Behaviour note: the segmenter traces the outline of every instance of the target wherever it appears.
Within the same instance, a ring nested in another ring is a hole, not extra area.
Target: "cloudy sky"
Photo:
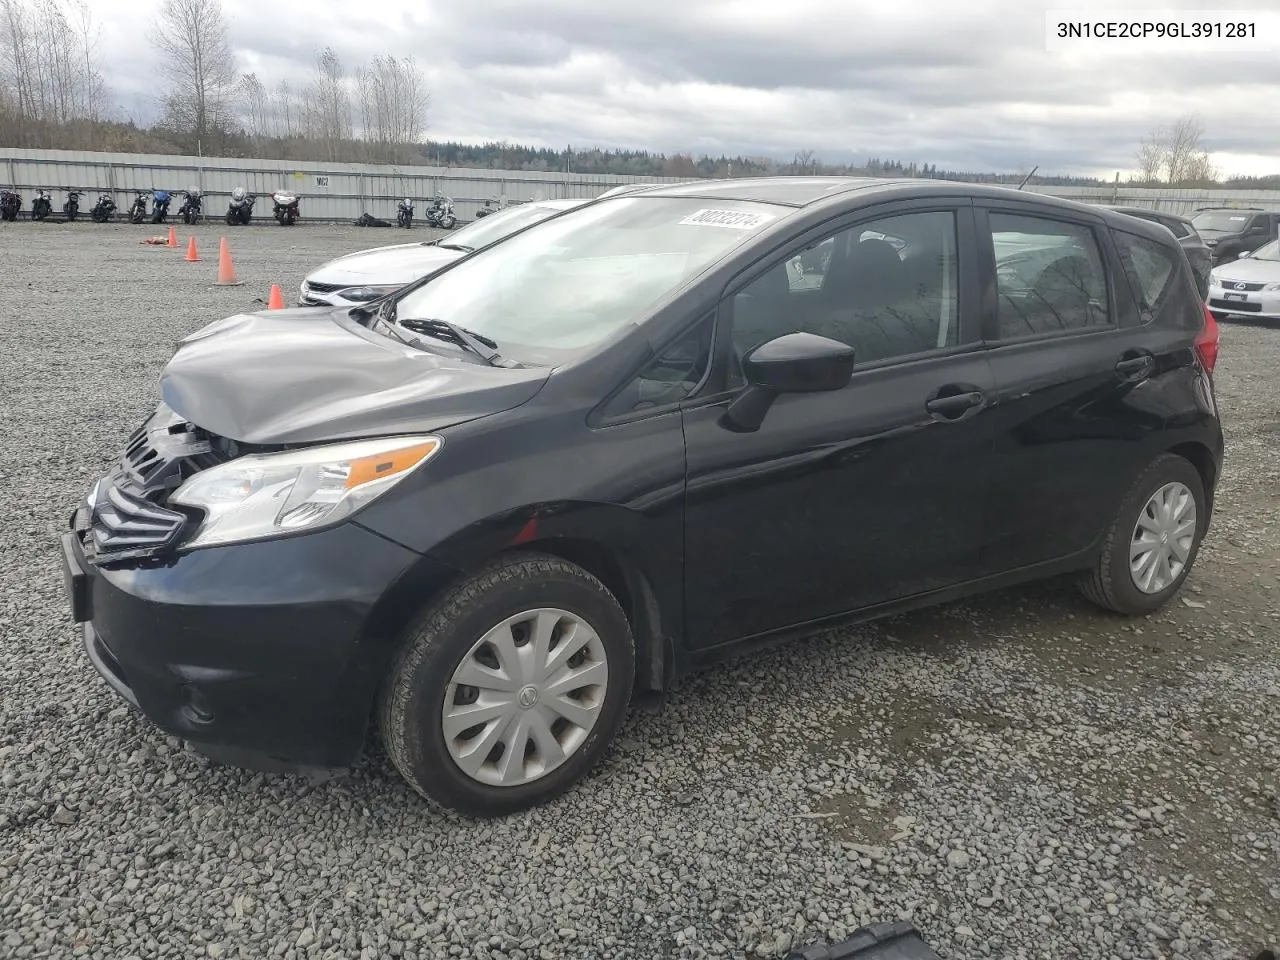
[[[1268,49],[1161,51],[1153,44],[1117,51],[1082,45],[1066,52],[1046,50],[1045,10],[1081,10],[1097,18],[1119,5],[1088,0],[910,0],[364,0],[222,0],[243,70],[255,70],[269,88],[281,77],[306,82],[317,50],[331,43],[349,70],[377,54],[413,55],[427,74],[433,97],[429,136],[469,141],[494,139],[550,145],[641,147],[668,152],[765,154],[787,160],[800,148],[834,161],[878,156],[972,170],[1040,170],[1109,176],[1132,168],[1135,147],[1152,126],[1195,112],[1204,119],[1207,145],[1222,173],[1280,174],[1280,34]],[[91,0],[104,28],[104,65],[116,99],[128,113],[144,117],[153,109],[156,71],[145,24],[160,0]],[[1196,10],[1214,4],[1129,1],[1123,11]],[[1232,10],[1276,11],[1275,1],[1234,0]]]

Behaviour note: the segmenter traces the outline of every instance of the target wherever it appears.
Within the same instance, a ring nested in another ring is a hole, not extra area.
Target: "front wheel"
[[[597,578],[570,562],[542,554],[515,554],[499,559],[453,587],[410,628],[380,697],[379,728],[388,753],[401,775],[424,797],[470,816],[497,816],[532,807],[566,791],[599,761],[622,723],[634,680],[634,648],[629,624],[618,602]]]
[[[1132,486],[1107,534],[1095,567],[1082,583],[1082,591],[1092,601],[1105,608],[1131,616],[1144,615],[1159,609],[1180,589],[1192,567],[1208,525],[1209,517],[1204,483],[1197,469],[1182,456],[1164,454],[1155,459]]]
[[[447,214],[440,221],[440,227],[445,230],[452,230],[456,224],[456,217],[452,214]]]

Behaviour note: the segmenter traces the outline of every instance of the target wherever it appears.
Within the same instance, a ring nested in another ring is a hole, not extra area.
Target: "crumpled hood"
[[[408,284],[464,256],[466,252],[420,243],[410,243],[382,247],[361,251],[328,262],[306,277],[307,282],[344,285],[375,284]]]
[[[1280,261],[1243,258],[1218,267],[1212,273],[1213,279],[1221,283],[1228,283],[1232,281],[1265,282],[1280,282]]]
[[[550,374],[549,368],[496,368],[446,355],[453,348],[442,340],[440,354],[419,350],[368,331],[350,319],[347,311],[304,308],[237,315],[211,324],[182,341],[160,378],[162,400],[182,418],[215,434],[248,444],[302,443],[435,430],[518,406],[534,396]]]

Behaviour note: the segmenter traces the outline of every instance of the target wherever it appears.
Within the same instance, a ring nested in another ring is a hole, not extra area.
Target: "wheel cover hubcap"
[[[1197,521],[1195,498],[1187,486],[1179,482],[1170,482],[1156,491],[1140,512],[1132,533],[1129,554],[1131,578],[1137,588],[1145,594],[1159,593],[1174,583],[1185,571],[1196,533]]]
[[[538,607],[502,621],[476,641],[454,671],[446,689],[442,714],[442,729],[449,755],[461,771],[474,780],[493,786],[513,787],[539,779],[563,764],[583,745],[598,719],[604,703],[608,679],[608,664],[604,646],[595,630],[581,617],[560,609]]]

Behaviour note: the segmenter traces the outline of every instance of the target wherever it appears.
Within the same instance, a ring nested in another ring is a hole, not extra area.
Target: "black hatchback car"
[[[660,690],[676,675],[743,649],[840,620],[871,618],[1039,577],[1076,574],[1093,601],[1127,615],[1153,612],[1183,585],[1208,525],[1224,448],[1211,377],[1219,341],[1176,241],[1167,230],[1121,214],[1015,191],[937,181],[785,178],[664,185],[592,202],[509,237],[378,303],[353,309],[294,309],[229,317],[185,339],[160,378],[162,404],[76,510],[63,541],[67,585],[88,656],[110,685],[157,724],[215,758],[248,766],[341,769],[357,759],[372,718],[398,771],[423,795],[472,815],[515,811],[564,791],[602,757],[635,690]]]

